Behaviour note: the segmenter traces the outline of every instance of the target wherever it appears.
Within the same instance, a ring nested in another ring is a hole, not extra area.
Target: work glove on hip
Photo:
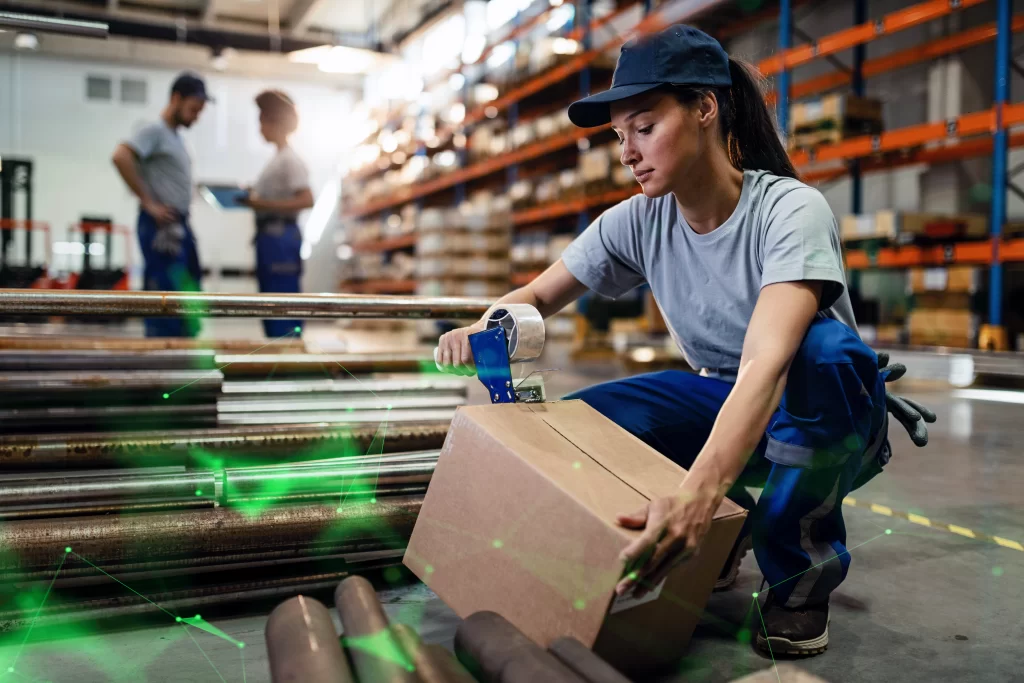
[[[911,399],[894,395],[887,390],[885,395],[888,412],[903,425],[915,445],[922,447],[928,443],[928,434],[925,423],[935,423],[936,415],[930,409]],[[889,353],[878,353],[878,367],[885,383],[893,382],[901,378],[906,373],[907,367],[900,363],[889,364]]]
[[[154,251],[174,257],[178,257],[182,252],[182,247],[186,234],[185,228],[179,223],[173,223],[171,224],[159,226],[153,238],[151,245]]]

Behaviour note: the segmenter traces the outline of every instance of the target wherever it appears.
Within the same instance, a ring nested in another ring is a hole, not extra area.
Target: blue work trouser
[[[177,242],[156,239],[161,229],[150,214],[140,210],[137,223],[137,233],[144,262],[144,289],[148,291],[173,291],[196,292],[201,291],[200,282],[202,274],[195,241],[187,217],[179,219],[179,223],[185,232]],[[201,326],[198,318],[153,318],[144,320],[146,337],[194,337],[198,335]]]
[[[757,562],[768,583],[785,606],[792,607],[822,603],[845,578],[850,562],[841,505],[845,495],[877,474],[889,458],[884,380],[878,373],[876,356],[847,325],[821,316],[812,323],[793,360],[783,397],[762,440],[728,497],[751,511],[742,534],[751,533]],[[729,382],[679,371],[666,371],[600,384],[567,397],[582,400],[683,467],[690,467],[707,439],[717,415],[732,387]],[[764,487],[756,505],[745,487]]]
[[[269,293],[297,293],[301,291],[300,282],[302,267],[301,253],[302,239],[301,231],[295,222],[272,218],[259,220],[255,244],[257,265],[256,272],[260,292]],[[263,324],[266,336],[273,339],[290,335],[301,336],[302,320],[264,320]]]

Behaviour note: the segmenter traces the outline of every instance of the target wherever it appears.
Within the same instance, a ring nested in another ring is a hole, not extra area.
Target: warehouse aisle
[[[850,577],[834,597],[830,648],[827,654],[803,662],[804,667],[830,681],[935,681],[984,672],[984,680],[1011,680],[1019,670],[1014,654],[1024,635],[1018,607],[1024,603],[1024,552],[963,534],[992,535],[1010,541],[1023,542],[1024,511],[1018,503],[1024,465],[1014,445],[1024,441],[1024,423],[1019,405],[958,398],[954,391],[907,394],[934,406],[940,421],[931,428],[931,445],[924,450],[912,447],[901,427],[892,430],[895,454],[886,474],[855,493],[856,506],[846,508],[850,547],[856,546]],[[91,635],[70,640],[26,645],[9,680],[97,683],[108,681],[264,683],[269,680],[263,633],[266,611],[257,616],[205,616],[231,638],[247,643],[243,651],[226,639],[175,624]],[[744,643],[753,624],[751,592],[759,589],[760,576],[752,556],[747,556],[735,590],[713,595],[705,618],[678,673],[665,681],[725,681],[772,664]],[[382,589],[381,599],[394,620],[419,626],[425,641],[450,645],[458,619],[421,584]],[[553,396],[595,379],[561,371],[549,379]],[[20,639],[0,647],[0,678],[20,649]],[[924,517],[934,526],[951,523],[957,533],[923,526]],[[910,512],[915,522],[896,516]]]

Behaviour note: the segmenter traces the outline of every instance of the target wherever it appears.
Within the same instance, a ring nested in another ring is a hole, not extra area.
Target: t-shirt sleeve
[[[829,308],[840,298],[846,286],[837,224],[830,208],[822,195],[815,188],[801,187],[783,194],[770,210],[767,221],[761,282],[761,287],[781,282],[820,281],[824,283],[820,305],[821,310]]]
[[[161,124],[149,124],[139,129],[125,141],[125,144],[133,150],[139,159],[145,159],[151,156],[155,152],[158,145],[161,133],[159,126]]]
[[[293,155],[289,158],[289,162],[285,166],[285,183],[287,188],[290,193],[294,194],[300,191],[310,188],[309,174],[306,166],[298,156]]]
[[[639,237],[640,223],[640,196],[619,203],[606,211],[587,227],[565,250],[562,255],[563,262],[574,277],[591,290],[607,297],[616,298],[647,281],[643,270]]]

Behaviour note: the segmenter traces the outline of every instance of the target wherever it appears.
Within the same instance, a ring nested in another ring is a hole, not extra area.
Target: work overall
[[[810,326],[792,362],[782,400],[754,454],[728,496],[751,512],[741,536],[751,532],[756,560],[766,580],[783,606],[794,607],[822,603],[845,578],[850,564],[841,504],[846,495],[879,473],[890,457],[884,381],[878,370],[876,356],[847,325],[819,314]],[[689,468],[705,443],[732,384],[724,380],[678,371],[665,371],[600,384],[567,397],[582,400],[683,467]],[[745,487],[764,488],[756,504]]]
[[[256,274],[260,292],[293,293],[300,293],[300,281],[302,270],[301,248],[302,244],[301,232],[295,220],[274,216],[258,216],[256,220],[257,228],[255,241],[256,253]],[[274,339],[288,335],[300,336],[303,324],[301,320],[264,320],[263,324],[266,337]]]
[[[140,209],[137,225],[137,233],[144,262],[144,289],[148,291],[171,291],[194,292],[201,291],[200,282],[202,275],[195,239],[186,216],[179,218],[175,223],[159,227],[153,216]],[[156,318],[144,320],[146,337],[196,337],[202,325],[197,317],[182,318]]]

